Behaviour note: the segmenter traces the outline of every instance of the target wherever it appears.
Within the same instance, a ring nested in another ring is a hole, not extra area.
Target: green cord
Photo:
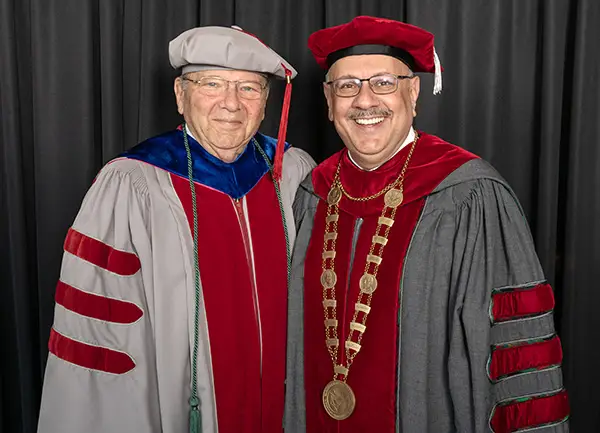
[[[271,163],[267,156],[257,141],[253,137],[252,141],[261,154],[268,166],[273,179],[273,181],[277,197],[283,225],[286,244],[287,272],[287,283],[289,288],[290,283],[291,273],[291,256],[290,245],[286,221],[283,205],[280,188],[278,181],[273,177],[273,168]]]
[[[194,327],[194,342],[192,362],[192,387],[191,396],[189,401],[190,407],[190,420],[189,433],[200,433],[201,429],[201,414],[199,409],[200,401],[197,390],[197,365],[199,338],[198,332],[199,324],[200,285],[199,280],[198,245],[198,222],[196,192],[193,177],[193,166],[190,148],[188,143],[186,126],[183,122],[182,129],[187,159],[188,171],[188,178],[192,197],[193,217],[193,235],[194,265],[195,277],[194,275],[195,298]],[[291,273],[291,255],[289,238],[279,183],[273,176],[273,168],[270,160],[256,140],[253,137],[252,141],[267,164],[272,177],[277,197],[283,225],[286,244],[287,282],[289,288]]]
[[[199,408],[200,402],[197,391],[197,365],[199,338],[198,332],[199,324],[199,307],[200,293],[199,274],[198,251],[198,222],[196,192],[193,177],[193,170],[191,153],[187,137],[185,122],[182,126],[183,134],[188,166],[188,178],[192,197],[193,219],[193,238],[194,260],[194,268],[195,274],[194,278],[195,296],[194,331],[194,342],[192,362],[192,388],[190,400],[190,424],[189,429],[190,433],[199,433],[201,428],[201,416]]]

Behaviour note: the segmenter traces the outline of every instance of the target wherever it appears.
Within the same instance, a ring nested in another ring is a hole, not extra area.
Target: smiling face
[[[388,94],[380,95],[373,93],[368,83],[364,82],[358,95],[351,97],[341,97],[334,94],[332,86],[325,84],[324,91],[329,109],[329,118],[334,124],[338,133],[354,159],[362,168],[369,169],[377,166],[388,160],[401,145],[409,133],[415,114],[415,107],[420,88],[419,77],[399,81],[397,90]],[[398,59],[384,55],[356,55],[342,58],[334,63],[328,73],[328,79],[332,81],[341,78],[353,78],[366,79],[380,74],[411,75],[410,69]]]
[[[241,97],[235,83],[230,83],[223,93],[216,95],[208,95],[202,92],[199,85],[193,82],[183,80],[181,76],[175,80],[174,87],[179,113],[183,115],[184,119],[192,134],[208,152],[226,162],[232,162],[243,151],[250,140],[256,133],[265,115],[265,110],[268,93],[268,87],[264,91],[259,99],[248,99]],[[214,70],[189,73],[185,77],[191,80],[198,80],[204,77],[217,77],[231,81],[252,81],[266,85],[267,81],[264,76],[253,72],[230,70]]]

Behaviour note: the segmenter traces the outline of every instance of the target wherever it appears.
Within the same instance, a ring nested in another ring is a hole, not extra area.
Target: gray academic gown
[[[396,431],[406,433],[477,433],[494,431],[492,421],[495,414],[506,427],[514,423],[515,411],[523,413],[529,410],[548,410],[564,392],[561,365],[546,365],[522,371],[510,369],[504,377],[490,378],[489,365],[492,348],[531,343],[556,336],[552,310],[495,322],[491,305],[494,294],[522,292],[538,287],[545,280],[525,217],[512,190],[489,164],[477,158],[462,165],[443,180],[427,197],[408,248],[398,294],[402,300],[398,315],[398,359],[396,379]],[[306,430],[304,374],[303,305],[304,259],[311,235],[318,201],[309,175],[298,190],[294,206],[297,236],[293,257],[288,320],[288,366],[285,432],[302,433]],[[563,433],[569,431],[568,416],[561,416],[537,430],[544,433]],[[535,428],[536,413],[530,415],[529,428]],[[435,340],[430,335],[444,335]],[[497,431],[510,431],[504,426]],[[439,315],[440,306],[446,314]],[[311,320],[323,320],[322,315]],[[351,417],[341,423],[351,423]]]

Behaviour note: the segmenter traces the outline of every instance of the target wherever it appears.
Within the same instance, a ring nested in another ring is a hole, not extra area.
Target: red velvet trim
[[[400,281],[405,255],[425,200],[418,200],[400,208],[388,237],[389,241],[383,253],[384,258],[377,275],[378,286],[371,303],[372,310],[367,319],[367,330],[361,342],[361,349],[351,367],[348,382],[356,395],[356,407],[354,413],[346,420],[336,421],[327,415],[322,404],[322,391],[333,375],[332,363],[326,347],[322,303],[323,297],[321,283],[323,238],[325,229],[326,206],[324,201],[319,202],[306,258],[304,280],[304,362],[306,402],[306,432],[326,433],[393,432],[396,425],[398,339],[399,291]],[[338,283],[336,287],[337,311],[336,316],[339,321],[340,361],[345,359],[344,345],[348,332],[359,290],[359,281],[363,274],[379,214],[364,217],[356,242],[354,261],[350,263],[356,219],[342,210],[339,217],[335,265]],[[371,200],[366,206],[376,206]]]
[[[103,347],[95,346],[84,343],[74,340],[59,333],[55,330],[51,329],[50,337],[48,347],[50,352],[59,358],[71,363],[86,368],[116,374],[123,374],[128,372],[135,368],[135,364],[132,358],[128,354]]]
[[[143,316],[143,311],[136,305],[130,302],[113,299],[100,295],[85,292],[69,285],[61,281],[57,284],[55,297],[56,303],[61,305],[67,309],[84,316],[109,322],[124,324],[130,324],[135,322]]]
[[[508,433],[517,431],[521,429],[538,427],[550,424],[558,423],[564,420],[569,416],[570,410],[567,392],[563,390],[555,394],[539,396],[521,400],[512,401],[498,406],[494,409],[490,423],[494,433]]]
[[[489,367],[489,377],[494,381],[507,376],[530,370],[537,370],[559,365],[562,363],[562,351],[559,337],[555,336],[549,340],[531,343],[522,343],[518,345],[493,349],[491,356],[491,361]]]
[[[492,297],[492,318],[494,322],[499,322],[527,317],[548,312],[553,310],[555,304],[553,290],[549,284],[540,284],[533,287],[523,288],[518,288],[508,291],[502,291],[494,293]]]
[[[72,228],[70,228],[66,237],[64,245],[64,250],[84,260],[113,273],[123,276],[127,276],[132,275],[139,271],[141,267],[139,259],[136,254],[118,250],[100,241],[87,236],[79,232]]]
[[[280,433],[284,411],[287,322],[287,261],[285,235],[277,198],[271,177],[267,175],[259,183],[246,197],[252,241],[256,282],[260,305],[260,313],[262,329],[262,347],[261,420],[262,424],[261,433]]]
[[[248,220],[251,236],[244,236],[233,200],[227,195],[196,183],[200,272],[204,305],[207,318],[219,433],[281,433],[284,408],[287,306],[287,272],[284,231],[276,194],[272,178],[267,173],[245,197]],[[191,235],[193,231],[193,209],[188,179],[171,174],[172,183],[185,211]],[[258,330],[257,314],[261,320],[262,342]],[[251,248],[253,257],[248,257],[247,248]],[[251,268],[252,258],[254,259],[254,276]]]
[[[435,136],[419,132],[419,138],[405,176],[403,206],[428,195],[451,173],[459,167],[477,156],[459,147],[446,142]],[[346,190],[352,195],[362,197],[368,196],[379,191],[396,179],[405,161],[410,149],[409,144],[374,172],[363,171],[356,167],[349,158],[345,149],[335,154],[316,167],[313,171],[312,177],[315,193],[325,201],[340,160],[341,164],[340,178]],[[340,208],[354,216],[379,215],[384,205],[384,196],[365,202],[342,199],[339,204]]]

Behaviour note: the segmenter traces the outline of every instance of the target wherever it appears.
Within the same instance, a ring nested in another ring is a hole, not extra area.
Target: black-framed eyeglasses
[[[193,83],[198,86],[198,90],[203,94],[207,96],[213,96],[215,97],[224,95],[228,89],[231,82],[236,86],[237,93],[239,97],[250,100],[260,99],[268,85],[256,81],[248,80],[238,80],[234,81],[214,76],[204,76],[197,79],[192,79],[183,75],[180,79]]]
[[[406,75],[384,74],[378,74],[366,79],[353,78],[355,77],[341,78],[324,83],[330,85],[333,89],[335,95],[341,97],[353,97],[359,94],[360,91],[364,82],[368,82],[370,88],[374,93],[379,95],[388,94],[396,91],[400,80],[415,78],[416,74]]]

